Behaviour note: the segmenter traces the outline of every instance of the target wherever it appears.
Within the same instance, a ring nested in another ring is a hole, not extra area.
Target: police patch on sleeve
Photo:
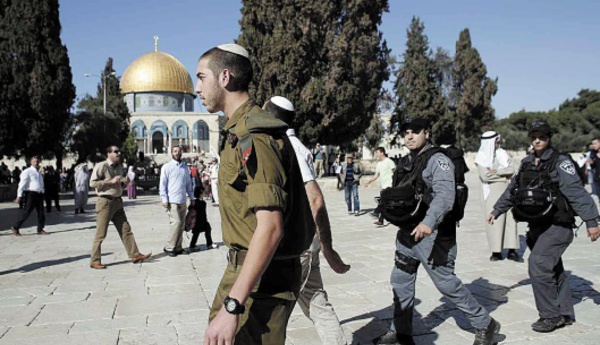
[[[570,160],[566,160],[559,164],[560,169],[571,175],[575,175],[577,173],[573,164]]]
[[[449,172],[450,170],[450,165],[448,160],[444,158],[438,158],[437,161],[441,169],[445,172]]]

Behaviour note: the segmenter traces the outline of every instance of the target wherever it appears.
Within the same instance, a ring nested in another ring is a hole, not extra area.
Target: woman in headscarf
[[[482,208],[485,216],[489,215],[493,209],[495,203],[506,189],[515,170],[512,164],[512,158],[504,149],[500,148],[500,135],[493,131],[486,131],[481,137],[481,145],[475,159],[479,172],[480,179],[482,183]],[[492,253],[490,260],[493,261],[503,260],[502,253],[503,248],[508,249],[507,259],[523,263],[523,259],[518,256],[516,249],[519,248],[519,243],[516,225],[512,217],[507,217],[503,214],[492,224],[486,223],[487,234],[489,246]]]
[[[134,168],[134,166],[129,166],[127,174],[127,178],[129,179],[129,182],[127,186],[127,191],[128,199],[135,199],[137,198],[135,181],[136,175]]]
[[[89,175],[87,167],[87,163],[82,163],[75,168],[74,179],[74,186],[75,208],[75,214],[81,213],[85,213],[84,208],[87,203],[88,199],[89,185]]]

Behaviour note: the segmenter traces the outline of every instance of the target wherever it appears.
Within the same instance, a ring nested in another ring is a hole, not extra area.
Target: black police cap
[[[542,120],[537,120],[531,123],[530,128],[528,135],[530,135],[535,132],[538,132],[549,137],[551,137],[553,133],[553,132],[549,124],[546,120],[540,119]]]
[[[402,124],[400,129],[402,133],[403,132],[410,129],[414,132],[419,132],[424,129],[430,129],[430,127],[429,123],[426,119],[422,118],[406,118],[404,122]]]

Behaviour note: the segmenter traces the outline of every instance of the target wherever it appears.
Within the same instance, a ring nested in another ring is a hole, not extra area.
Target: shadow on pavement
[[[84,255],[79,255],[74,257],[70,257],[59,259],[48,260],[32,263],[22,266],[22,267],[4,271],[0,271],[0,276],[3,275],[19,272],[30,272],[42,268],[68,263],[84,259],[89,259],[90,255],[86,254]],[[113,254],[112,252],[102,254],[102,256],[105,256]]]
[[[437,307],[427,315],[423,316],[415,310],[413,316],[413,333],[416,344],[420,345],[427,344],[434,344],[439,337],[435,330],[435,328],[441,325],[449,318],[453,318],[459,327],[474,334],[474,329],[461,311],[457,309],[455,305],[443,296],[441,299],[442,304]],[[342,324],[363,319],[374,318],[368,324],[355,331],[353,335],[352,344],[373,344],[373,339],[382,335],[388,331],[393,319],[394,305],[382,309],[341,321]],[[508,302],[507,293],[513,288],[490,283],[486,278],[479,278],[471,283],[465,285],[471,292],[477,301],[482,304],[487,311],[491,313],[496,310],[499,306]],[[500,334],[496,336],[495,341],[503,341],[507,336]],[[415,298],[415,308],[421,303],[421,300]],[[393,294],[390,290],[390,300]],[[512,287],[520,286],[518,283]]]

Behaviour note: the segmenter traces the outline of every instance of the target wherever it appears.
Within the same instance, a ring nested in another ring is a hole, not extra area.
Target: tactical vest
[[[394,173],[393,182],[393,187],[387,188],[381,191],[380,201],[384,218],[393,224],[402,227],[410,227],[417,224],[423,220],[433,198],[433,190],[424,183],[422,175],[431,157],[437,153],[442,153],[453,161],[463,156],[453,158],[449,156],[453,155],[440,147],[432,147],[423,153],[414,157],[410,155],[401,158]],[[464,170],[461,166],[461,176],[457,176],[457,170],[455,169],[456,190],[455,201],[452,210],[445,216],[444,221],[457,222],[462,219],[468,196],[468,189],[464,182]]]
[[[514,204],[512,211],[515,220],[525,222],[533,222],[544,225],[549,224],[558,224],[571,226],[575,224],[574,213],[566,199],[559,190],[559,184],[558,180],[553,180],[550,173],[556,171],[556,165],[560,152],[553,151],[551,157],[545,161],[541,161],[537,167],[534,160],[522,164],[518,172],[517,188],[513,192]]]

